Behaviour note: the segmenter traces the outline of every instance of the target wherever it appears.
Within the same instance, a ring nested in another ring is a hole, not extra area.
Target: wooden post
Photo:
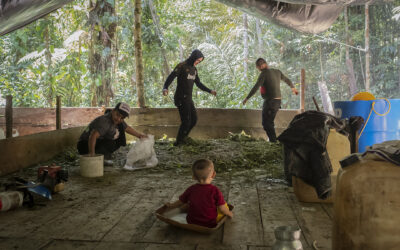
[[[305,69],[301,69],[301,78],[300,95],[300,108],[301,112],[304,112],[305,110]]]
[[[6,126],[6,138],[12,138],[13,124],[13,118],[12,101],[12,97],[13,96],[10,95],[6,96],[6,108],[5,112]]]
[[[61,96],[57,96],[56,99],[56,130],[60,130],[61,128]]]

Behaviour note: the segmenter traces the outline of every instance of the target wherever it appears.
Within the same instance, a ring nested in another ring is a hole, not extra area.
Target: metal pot
[[[276,239],[276,240],[273,246],[272,245],[272,250],[303,250],[303,248],[300,240],[301,232],[301,231],[299,227],[289,226],[281,226],[277,228],[276,228],[274,232]]]

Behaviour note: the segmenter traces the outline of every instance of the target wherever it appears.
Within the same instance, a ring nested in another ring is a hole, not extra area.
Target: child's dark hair
[[[256,66],[259,67],[265,63],[266,65],[266,63],[265,59],[261,58],[258,58],[256,61]]]
[[[200,159],[196,161],[195,161],[192,167],[192,172],[194,177],[198,180],[206,180],[209,175],[210,171],[211,171],[210,166],[213,164],[211,160],[205,159]]]

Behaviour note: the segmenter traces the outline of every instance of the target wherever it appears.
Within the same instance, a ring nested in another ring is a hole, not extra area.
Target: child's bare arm
[[[222,213],[231,218],[233,217],[233,214],[225,204],[223,205],[218,206],[219,209]]]
[[[182,206],[184,203],[182,201],[178,200],[172,203],[168,202],[164,204],[169,208],[176,208]]]

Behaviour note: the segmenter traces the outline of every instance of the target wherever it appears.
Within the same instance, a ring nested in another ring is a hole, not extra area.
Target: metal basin
[[[290,241],[299,240],[301,235],[301,230],[299,227],[293,226],[281,226],[277,228],[276,228],[274,232],[277,240]]]

